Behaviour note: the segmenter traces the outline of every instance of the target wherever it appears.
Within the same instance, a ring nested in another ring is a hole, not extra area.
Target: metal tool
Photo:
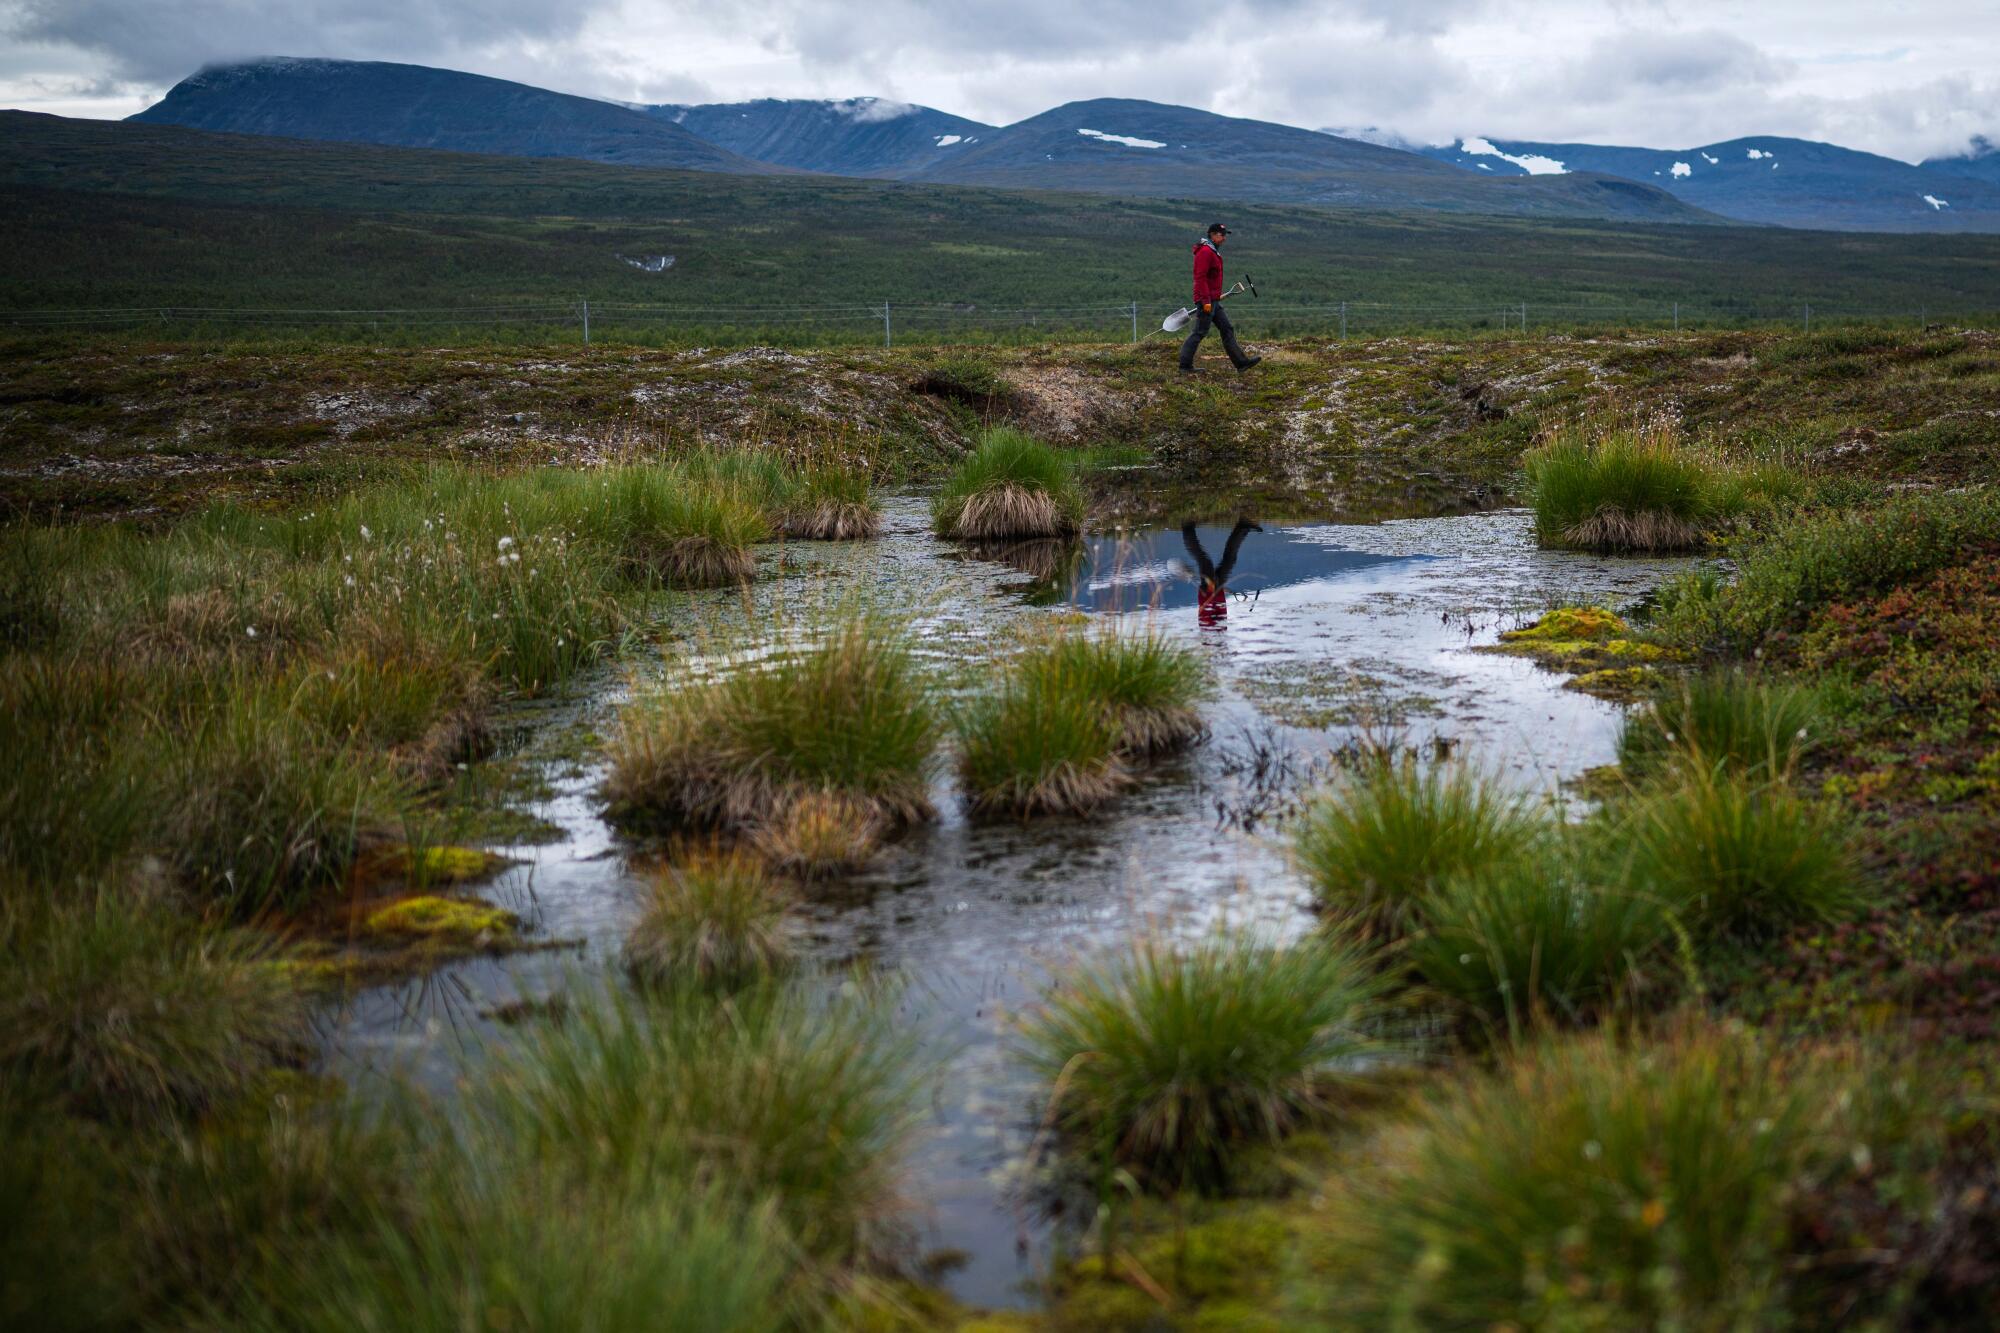
[[[1169,315],[1162,321],[1161,332],[1176,333],[1185,328],[1195,314],[1194,307],[1184,307]],[[1257,289],[1247,273],[1232,286],[1219,295],[1217,301],[1246,291],[1253,296],[1258,296]]]

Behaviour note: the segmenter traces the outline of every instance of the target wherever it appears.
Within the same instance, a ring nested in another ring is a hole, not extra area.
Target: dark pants
[[[1209,331],[1211,324],[1220,332],[1224,348],[1234,365],[1241,368],[1249,359],[1238,342],[1232,325],[1222,302],[1212,302],[1210,311],[1196,310],[1194,326],[1181,348],[1179,362],[1182,369],[1192,369],[1199,346]]]

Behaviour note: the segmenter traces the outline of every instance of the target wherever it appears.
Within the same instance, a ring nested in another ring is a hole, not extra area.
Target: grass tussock
[[[1635,421],[1570,420],[1547,432],[1522,460],[1538,536],[1543,545],[1606,552],[1648,553],[1695,549],[1726,524],[1769,504],[1796,496],[1802,487],[1791,472],[1778,463],[1740,464],[1685,442],[1672,419],[1660,417]]]
[[[1425,897],[1422,907],[1423,928],[1410,937],[1403,956],[1424,985],[1493,1033],[1514,1036],[1550,1024],[1582,1024],[1621,1009],[1637,998],[1672,942],[1669,903],[1607,875],[1590,873],[1597,859],[1551,838],[1536,854],[1511,857],[1462,870]]]
[[[156,1120],[207,1109],[240,1094],[275,1059],[302,1038],[304,1013],[300,997],[267,943],[246,933],[189,922],[166,906],[119,886],[100,884],[58,903],[12,887],[0,901],[0,941],[8,963],[0,997],[0,1070],[10,1085],[41,1090],[75,1113],[98,1118]]]
[[[1407,757],[1369,758],[1308,805],[1295,835],[1294,851],[1326,911],[1366,934],[1396,938],[1420,923],[1425,901],[1453,876],[1515,860],[1545,834],[1544,822],[1528,804],[1476,770],[1460,764],[1426,764]]]
[[[1787,777],[1815,743],[1825,723],[1817,692],[1809,687],[1762,681],[1738,671],[1719,671],[1686,678],[1660,691],[1646,709],[1627,714],[1619,737],[1619,761],[1629,775],[1648,778],[1675,760],[1721,765],[1733,772],[1771,777]]]
[[[1052,448],[1015,429],[1001,427],[983,432],[977,449],[963,461],[943,485],[932,509],[938,535],[954,539],[985,542],[1070,537],[1082,529],[1083,497],[1068,462]]]
[[[1129,786],[1136,763],[1181,749],[1203,738],[1207,731],[1196,706],[1207,692],[1206,669],[1197,655],[1157,634],[1085,633],[1059,629],[1037,637],[1007,669],[997,687],[963,705],[958,716],[961,776],[973,805],[983,811],[1023,816],[1085,814],[1094,810]]]
[[[1892,1282],[1826,1283],[1869,1262],[1832,1253],[1822,1237],[1840,1233],[1841,1199],[1902,1190],[1905,1170],[1935,1151],[1911,1132],[1911,1112],[1925,1092],[1872,1059],[1779,1046],[1743,1034],[1695,1028],[1640,1049],[1605,1034],[1524,1051],[1491,1076],[1473,1076],[1369,1142],[1331,1192],[1310,1245],[1308,1304],[1360,1327],[1746,1328],[1830,1326],[1860,1314],[1856,1296],[1896,1290]],[[1922,1267],[1919,1251],[1873,1259]]]
[[[884,623],[858,617],[835,626],[818,642],[711,680],[659,690],[628,707],[609,749],[611,768],[603,789],[615,816],[627,822],[709,827],[742,833],[784,826],[794,803],[835,792],[865,807],[879,823],[890,828],[932,818],[928,776],[942,727],[938,710],[904,633]]]
[[[867,865],[889,831],[879,811],[865,800],[834,791],[808,791],[795,799],[770,822],[756,829],[754,836],[755,846],[771,865],[783,872],[807,881],[855,873]]]
[[[1632,890],[1663,899],[1695,932],[1708,937],[1765,938],[1800,924],[1833,922],[1853,916],[1867,905],[1869,897],[1838,813],[1802,796],[1782,781],[1688,763],[1672,779],[1649,789],[1612,814],[1616,842],[1624,849],[1623,877]]]
[[[531,1179],[493,1182],[469,1163],[465,1180],[432,1179],[399,1225],[383,1217],[379,1230],[308,1250],[311,1266],[295,1261],[235,1327],[272,1333],[342,1333],[353,1329],[392,1328],[417,1333],[459,1333],[467,1329],[585,1328],[617,1333],[664,1328],[778,1332],[799,1326],[805,1312],[794,1249],[770,1216],[694,1190],[673,1195],[651,1192],[587,1194]]]
[[[533,1027],[487,1077],[459,1091],[449,1115],[418,1091],[398,1088],[366,1110],[303,1077],[263,1086],[161,1134],[59,1117],[21,1101],[28,1086],[9,1069],[0,1081],[0,1125],[12,1151],[0,1156],[0,1197],[11,1219],[37,1219],[0,1257],[0,1310],[35,1327],[462,1328],[530,1327],[787,1329],[826,1326],[825,1311],[861,1266],[907,1254],[901,1161],[922,1104],[923,1080],[911,1041],[873,994],[837,998],[767,985],[722,997],[685,988],[657,997],[626,995],[571,1009],[563,1023]]]
[[[1062,633],[1032,652],[1043,656],[1026,669],[1046,670],[1062,678],[1066,686],[1101,702],[1117,725],[1119,749],[1132,758],[1153,757],[1180,750],[1204,738],[1207,729],[1196,706],[1207,692],[1207,670],[1197,653],[1155,632],[1124,634],[1108,631],[1093,633]]]
[[[802,474],[784,497],[779,514],[779,529],[788,537],[803,540],[840,541],[871,540],[881,536],[882,516],[871,496],[868,476],[860,471],[820,467]]]
[[[1010,671],[996,688],[965,703],[957,714],[960,779],[975,810],[1024,818],[1041,815],[1082,815],[1091,813],[1129,787],[1133,774],[1122,754],[1123,731],[1118,719],[1054,658],[1034,655]]]
[[[565,1023],[537,1031],[520,1057],[498,1075],[479,1132],[578,1185],[612,1185],[637,1178],[669,1187],[707,1183],[741,1206],[769,1208],[791,1238],[816,1258],[838,1261],[867,1260],[893,1251],[906,1236],[901,1156],[914,1130],[923,1080],[912,1042],[877,996],[823,1001],[789,988],[753,987],[721,999],[680,993],[649,1004],[619,1001],[573,1014]]]
[[[639,919],[626,940],[624,959],[628,972],[645,984],[730,989],[772,977],[792,962],[792,894],[754,857],[742,851],[708,847],[689,850],[654,877]]]
[[[1271,1140],[1325,1110],[1327,1089],[1355,1073],[1355,1062],[1374,1046],[1369,1034],[1382,984],[1379,974],[1356,951],[1320,941],[1275,949],[1244,935],[1210,939],[1183,951],[1147,941],[1116,962],[1082,969],[1053,988],[1023,1028],[1022,1057],[1043,1083],[1052,1123],[1084,1151],[1139,1171],[1149,1185],[1168,1190],[1225,1183],[1231,1153],[1243,1145]]]

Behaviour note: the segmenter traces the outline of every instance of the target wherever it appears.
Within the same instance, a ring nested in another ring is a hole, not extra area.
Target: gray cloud
[[[1581,57],[1569,63],[1559,85],[1579,100],[1610,101],[1636,95],[1646,96],[1698,94],[1745,87],[1762,87],[1785,76],[1787,66],[1741,38],[1716,29],[1684,32],[1629,30],[1595,39]]]
[[[268,54],[402,60],[470,70],[568,91],[631,101],[736,100],[760,96],[884,97],[1005,123],[1072,99],[1140,96],[1307,126],[1360,125],[1421,142],[1466,135],[1680,147],[1758,132],[1824,138],[1912,159],[2000,134],[2000,32],[1993,0],[1915,0],[1889,12],[1808,0],[1609,0],[1190,0],[847,0],[279,0],[0,0],[0,102],[86,114],[126,114],[206,62]]]
[[[16,40],[52,46],[65,46],[103,56],[109,76],[129,82],[166,85],[208,62],[265,55],[339,55],[354,58],[424,60],[450,53],[474,53],[512,42],[558,40],[576,34],[589,11],[588,5],[535,0],[254,0],[21,0],[0,9],[0,27]]]

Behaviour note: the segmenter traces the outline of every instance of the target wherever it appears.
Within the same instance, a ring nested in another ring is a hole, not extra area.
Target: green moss
[[[1285,1326],[1277,1313],[1275,1282],[1295,1244],[1294,1215],[1284,1205],[1225,1203],[1206,1210],[1194,1223],[1176,1227],[1162,1211],[1142,1213],[1139,1231],[1114,1255],[1108,1274],[1101,1253],[1081,1258],[1065,1271],[1049,1320],[1058,1329],[1274,1329]],[[1167,1307],[1145,1289],[1147,1282],[1169,1298]]]
[[[1649,696],[1659,679],[1658,672],[1648,667],[1610,667],[1586,672],[1567,681],[1564,688],[1619,702],[1636,702]]]
[[[1502,633],[1499,638],[1506,643],[1536,643],[1551,644],[1578,641],[1595,642],[1625,634],[1629,627],[1621,617],[1606,609],[1592,606],[1573,606],[1553,609],[1530,626]]]
[[[422,895],[402,900],[368,914],[363,923],[366,934],[379,937],[410,938],[467,946],[512,943],[518,932],[519,918],[513,913],[476,899],[457,899],[431,895]]]
[[[267,964],[273,972],[301,990],[313,991],[339,988],[354,972],[351,960],[336,956],[279,959]]]
[[[1658,645],[1637,640],[1619,638],[1608,641],[1601,645],[1601,650],[1613,657],[1636,662],[1656,662],[1682,660],[1684,655]]]
[[[1688,654],[1629,636],[1629,625],[1615,613],[1599,607],[1562,607],[1549,611],[1531,626],[1501,633],[1500,642],[1476,650],[1530,658],[1548,667],[1579,675],[1579,680],[1570,682],[1571,688],[1616,699],[1636,698],[1651,682],[1636,672],[1637,665],[1686,660]]]
[[[414,882],[424,884],[462,884],[490,877],[506,864],[505,858],[480,849],[457,846],[430,846],[413,850],[410,859],[410,876]]]

